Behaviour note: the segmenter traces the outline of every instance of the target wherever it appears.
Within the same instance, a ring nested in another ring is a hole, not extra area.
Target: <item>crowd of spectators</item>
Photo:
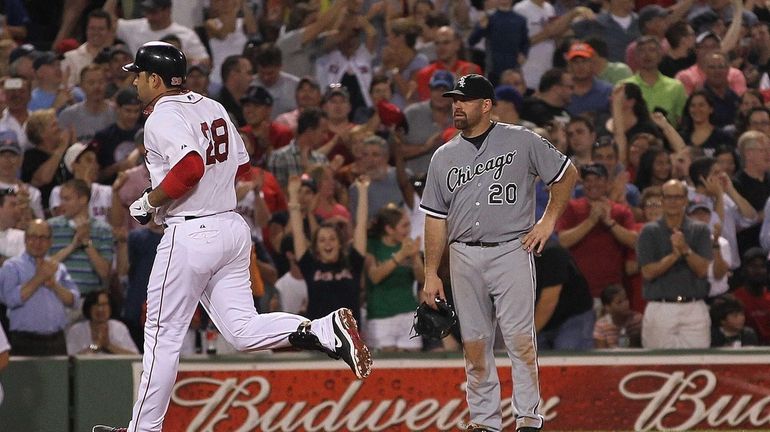
[[[250,271],[255,304],[260,312],[287,311],[315,318],[339,307],[350,307],[363,322],[363,335],[374,350],[457,350],[456,343],[410,338],[411,313],[421,299],[423,214],[416,209],[432,153],[454,134],[451,99],[442,97],[462,74],[483,73],[496,85],[493,119],[533,129],[570,157],[583,178],[536,266],[539,273],[535,317],[539,348],[571,350],[624,347],[673,348],[770,344],[768,253],[770,243],[770,103],[770,12],[767,2],[748,0],[584,0],[407,0],[182,0],[58,0],[41,9],[20,0],[5,0],[0,35],[0,321],[0,370],[10,355],[51,355],[141,352],[147,279],[163,228],[153,223],[143,227],[127,216],[127,206],[150,184],[144,158],[142,125],[147,114],[133,89],[133,75],[121,70],[145,41],[162,40],[180,47],[188,59],[187,88],[220,101],[242,133],[253,167],[250,178],[237,183],[238,211],[251,227],[254,246]],[[206,352],[213,335],[204,312],[191,323],[186,353]],[[539,218],[548,195],[542,183],[537,185]]]

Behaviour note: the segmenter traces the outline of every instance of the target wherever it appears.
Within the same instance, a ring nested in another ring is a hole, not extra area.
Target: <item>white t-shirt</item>
[[[720,279],[718,280],[714,278],[714,269],[713,271],[714,261],[712,260],[709,264],[707,274],[707,278],[710,285],[709,293],[708,297],[714,297],[723,294],[729,290],[729,286],[728,282],[729,272]],[[721,254],[729,269],[733,267],[731,260],[731,251],[729,243],[724,237],[719,237],[718,239],[719,249]]]
[[[21,255],[25,250],[24,237],[25,239],[24,231],[14,228],[10,228],[5,230],[0,230],[0,255],[9,258]],[[2,352],[1,348],[0,352]]]
[[[163,224],[166,216],[204,216],[234,210],[237,204],[234,184],[237,167],[248,162],[249,157],[239,133],[225,109],[220,103],[192,92],[182,94],[166,96],[159,99],[147,120],[144,128],[147,165],[153,189],[158,187],[170,170],[187,154],[194,151],[203,158],[205,170],[203,176],[195,187],[187,194],[158,209],[154,220],[159,224]]]
[[[723,256],[733,271],[742,265],[737,240],[737,232],[754,224],[755,221],[744,217],[741,213],[736,203],[725,193],[723,197],[725,221],[720,221],[718,214],[714,211],[711,212],[711,219],[709,223],[709,227],[712,231],[715,223],[721,223],[722,227],[721,234],[729,243],[729,247],[730,257]],[[707,201],[714,207],[714,201],[711,197],[697,193],[691,186],[688,190],[688,201]]]
[[[80,72],[94,60],[95,56],[87,50],[88,42],[81,44],[78,48],[69,51],[64,54],[64,57],[61,61],[61,68],[65,75],[68,74],[68,85],[73,86],[79,85],[80,77]]]
[[[75,355],[88,348],[92,342],[92,335],[89,321],[82,321],[72,325],[66,334],[67,351],[68,355]],[[108,322],[109,339],[111,344],[130,351],[138,354],[138,350],[132,338],[126,325],[119,321],[111,319]]]
[[[367,106],[371,106],[372,102],[368,89],[370,88],[373,76],[372,64],[373,62],[373,56],[364,44],[361,44],[350,58],[345,57],[339,49],[333,51],[319,58],[316,62],[316,74],[319,85],[323,88],[328,88],[330,84],[340,83],[345,74],[349,73],[356,76],[363,97]]]
[[[243,33],[243,18],[237,18],[234,31],[226,36],[224,39],[209,37],[208,43],[212,54],[212,67],[210,75],[210,82],[218,85],[222,85],[221,70],[222,64],[227,57],[234,55],[241,55],[248,40],[247,36]]]
[[[91,197],[89,203],[89,216],[105,223],[110,224],[107,217],[112,204],[112,187],[96,183],[92,183],[91,188]],[[60,206],[61,202],[60,192],[61,190],[61,185],[57,185],[52,189],[49,201],[50,208],[54,209]]]
[[[296,314],[306,310],[308,301],[307,285],[304,279],[297,279],[292,276],[290,272],[288,272],[277,280],[275,286],[280,296],[281,307],[284,312]]]
[[[552,60],[555,49],[555,43],[553,39],[547,39],[531,46],[525,63],[522,67],[522,71],[528,88],[538,89],[541,76],[552,67]],[[553,7],[549,2],[544,2],[542,7],[529,0],[524,0],[513,7],[514,12],[526,17],[529,37],[531,37],[541,32],[551,19],[552,20],[556,15]]]
[[[259,79],[258,74],[255,78],[254,83],[265,88],[273,98],[273,103],[271,113],[271,119],[274,120],[281,114],[292,111],[296,108],[296,91],[300,78],[286,72],[280,71],[278,79],[274,85],[270,87],[265,86]]]
[[[152,30],[146,18],[138,19],[119,19],[117,27],[117,37],[126,42],[131,52],[134,53],[145,43],[150,41],[159,40],[165,36],[171,34],[175,35],[180,39],[182,50],[185,54],[189,63],[193,63],[209,59],[209,56],[198,35],[191,29],[174,22],[166,28],[159,30]]]
[[[611,14],[611,18],[619,25],[625,30],[627,30],[630,26],[632,22],[633,16],[629,15],[625,17],[621,17],[614,15]]]

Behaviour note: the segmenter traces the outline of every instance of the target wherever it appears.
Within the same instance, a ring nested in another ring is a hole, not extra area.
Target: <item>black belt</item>
[[[194,220],[194,219],[203,218],[207,217],[221,214],[233,211],[234,210],[227,210],[229,211],[220,212],[212,214],[193,216],[195,215],[185,216],[166,216],[166,218],[174,218],[183,217],[185,221]],[[169,225],[165,223],[163,225],[166,229]]]
[[[654,302],[673,303],[689,303],[701,300],[703,300],[700,298],[681,296],[671,297],[661,298],[650,300]]]
[[[461,243],[467,245],[465,246],[478,247],[496,247],[510,242],[514,240],[505,240],[507,241],[495,242],[485,242],[481,241],[467,242],[459,242]]]
[[[170,215],[166,216],[167,218],[182,217],[183,217],[185,221],[193,220],[195,219],[207,217],[221,214],[233,211],[234,210],[226,210],[228,211],[224,211],[216,213],[211,214],[194,216],[195,215],[185,216],[176,216]]]

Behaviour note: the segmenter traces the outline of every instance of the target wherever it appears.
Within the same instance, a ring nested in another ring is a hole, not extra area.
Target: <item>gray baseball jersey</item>
[[[559,180],[570,164],[569,159],[544,138],[525,128],[504,123],[496,123],[479,149],[458,134],[436,151],[432,157],[420,206],[423,211],[432,216],[447,219],[448,242],[501,242],[517,238],[530,230],[534,224],[535,209],[534,192],[536,177],[540,177],[548,185]]]

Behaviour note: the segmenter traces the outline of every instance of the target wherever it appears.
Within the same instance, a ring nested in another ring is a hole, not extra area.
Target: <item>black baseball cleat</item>
[[[92,428],[92,432],[127,432],[127,428],[123,428],[113,427],[101,425],[97,425]]]
[[[495,432],[495,430],[490,428],[486,426],[475,423],[464,423],[460,422],[460,430],[468,432]]]
[[[369,350],[361,339],[358,330],[356,321],[351,310],[346,308],[342,308],[333,313],[333,327],[335,335],[335,348],[334,353],[345,361],[355,374],[358,379],[364,379],[370,375],[372,363],[372,358]]]
[[[485,426],[474,423],[470,423],[464,424],[461,423],[460,426],[461,430],[468,432],[495,432],[494,430],[489,428]]]
[[[522,427],[518,429],[517,428],[517,432],[537,432],[541,431],[541,428],[531,427]]]

